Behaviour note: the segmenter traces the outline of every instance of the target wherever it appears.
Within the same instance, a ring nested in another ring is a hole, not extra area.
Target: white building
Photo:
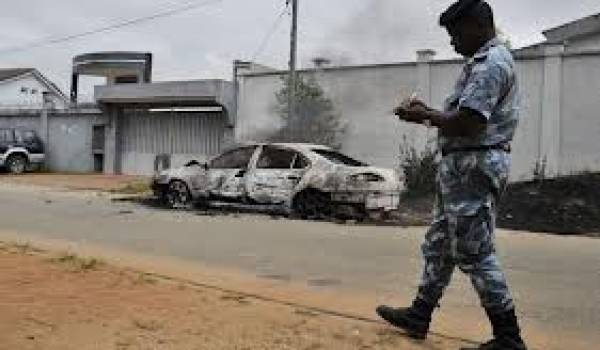
[[[0,69],[0,109],[41,109],[43,105],[43,95],[47,93],[47,97],[55,109],[65,109],[68,105],[68,99],[60,89],[37,70],[33,68],[15,68],[13,69]]]

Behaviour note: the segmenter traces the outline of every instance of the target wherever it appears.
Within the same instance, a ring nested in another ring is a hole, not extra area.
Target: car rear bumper
[[[390,211],[398,209],[400,200],[400,191],[368,191],[352,192],[348,192],[335,192],[331,193],[331,198],[334,203],[349,204],[359,204],[364,205],[367,210],[382,210]]]

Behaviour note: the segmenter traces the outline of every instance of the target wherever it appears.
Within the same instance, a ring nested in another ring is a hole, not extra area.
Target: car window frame
[[[296,156],[293,161],[291,169],[296,170],[305,170],[311,167],[311,162],[309,158],[300,152],[298,151],[296,151]],[[296,168],[296,162],[299,160],[297,159],[302,159],[306,165],[303,167]]]
[[[320,157],[334,164],[339,165],[351,167],[358,167],[362,168],[371,166],[369,164],[359,160],[353,158],[340,152],[332,150],[322,149],[312,149],[311,151]],[[333,160],[322,153],[341,156],[347,160],[351,161],[353,163],[358,165],[347,164],[338,160]]]
[[[222,170],[231,169],[246,169],[250,168],[252,161],[258,147],[259,146],[244,146],[232,149],[229,150],[217,156],[211,160],[208,164],[209,169],[224,169]],[[247,149],[251,149],[252,151],[249,156],[247,163],[245,167],[216,167],[213,165],[215,161],[220,160],[220,159],[236,152],[239,152]]]
[[[15,129],[14,132],[14,136],[15,142],[25,144],[33,144],[37,142],[38,140],[37,134],[35,131],[31,130]],[[32,136],[29,138],[25,137],[28,133]]]
[[[296,159],[300,153],[296,150],[289,148],[285,147],[281,147],[270,145],[264,145],[261,149],[261,151],[256,160],[255,168],[259,170],[290,170],[294,169],[294,164]],[[292,153],[293,157],[290,161],[289,167],[285,168],[279,168],[261,167],[259,166],[262,157],[266,150],[277,150]]]

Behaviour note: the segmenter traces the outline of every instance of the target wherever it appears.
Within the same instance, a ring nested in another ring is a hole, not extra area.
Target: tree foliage
[[[298,76],[296,80],[295,99],[295,112],[291,118],[288,114],[289,78],[282,77],[283,86],[276,94],[276,102],[275,111],[282,121],[282,128],[270,137],[271,142],[293,142],[322,144],[337,149],[341,148],[341,140],[347,128],[340,115],[335,109],[333,102],[326,96],[323,90],[314,77],[305,78]]]

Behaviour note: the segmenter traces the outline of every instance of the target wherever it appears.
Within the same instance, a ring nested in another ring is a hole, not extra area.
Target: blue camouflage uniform
[[[475,137],[449,137],[439,134],[439,148],[450,151],[442,157],[437,177],[437,191],[433,222],[422,247],[425,264],[418,297],[432,305],[437,305],[448,283],[456,266],[470,277],[484,307],[491,312],[498,313],[511,310],[514,306],[505,278],[495,253],[494,235],[497,202],[507,183],[510,164],[510,153],[501,149],[493,149],[469,151],[470,149],[511,143],[518,121],[518,89],[513,58],[509,50],[497,39],[493,39],[485,45],[467,62],[451,96],[447,99],[444,107],[446,111],[468,108],[477,112],[488,120],[484,131]],[[465,148],[467,151],[451,151]]]

